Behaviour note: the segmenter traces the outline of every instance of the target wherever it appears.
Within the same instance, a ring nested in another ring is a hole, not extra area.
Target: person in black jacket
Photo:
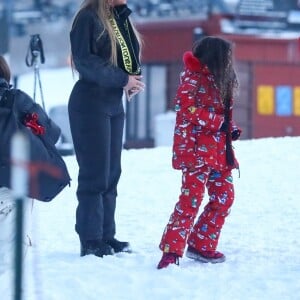
[[[43,170],[35,175],[38,176],[31,180],[29,189],[28,196],[46,202],[52,200],[66,185],[70,183],[70,178],[65,164],[55,147],[61,133],[60,127],[51,120],[41,106],[34,101],[30,96],[21,90],[13,88],[10,84],[11,72],[9,67],[4,57],[0,55],[0,107],[1,125],[0,174],[0,187],[10,188],[10,138],[16,132],[7,132],[20,129],[26,134],[30,148],[30,163],[44,163]],[[9,123],[5,124],[5,122],[9,122],[8,116],[7,111],[11,111],[16,117],[14,121],[22,127],[16,128]],[[49,168],[55,168],[59,174],[57,178],[50,174]]]
[[[23,215],[25,221],[33,207],[28,204],[34,199],[45,201],[50,201],[70,182],[70,178],[66,166],[55,147],[56,142],[59,138],[61,131],[59,127],[51,120],[41,106],[34,102],[32,98],[21,90],[13,88],[10,84],[11,72],[9,67],[4,57],[0,55],[0,229],[0,264],[3,265],[9,262],[7,254],[11,252],[12,246],[16,233],[14,228],[16,209],[16,204],[11,187],[11,157],[10,153],[11,139],[17,130],[22,130],[26,137],[30,148],[28,189],[27,191],[28,201],[25,201]],[[30,228],[25,225],[26,233],[23,243],[28,246],[32,244],[29,236]],[[48,172],[50,168],[53,173]]]
[[[127,94],[140,92],[144,88],[144,84],[141,80],[140,51],[140,37],[129,17],[131,11],[127,6],[127,0],[85,0],[74,19],[70,35],[72,62],[79,75],[79,79],[76,83],[71,93],[68,107],[71,131],[75,152],[79,167],[77,194],[78,204],[76,212],[76,222],[75,229],[79,236],[81,247],[81,256],[91,254],[101,257],[119,252],[130,252],[130,244],[116,239],[115,213],[117,192],[117,186],[121,173],[121,162],[122,140],[124,123],[123,92]]]
[[[50,143],[55,144],[58,140],[61,133],[61,130],[59,126],[49,118],[47,114],[40,105],[35,102],[30,96],[23,91],[19,89],[15,89],[10,85],[11,73],[10,69],[4,57],[0,55],[0,93],[1,99],[6,91],[14,94],[14,110],[17,114],[22,123],[27,117],[29,122],[29,118],[34,112],[38,117],[38,123],[44,128],[47,133],[45,136]],[[36,128],[38,131],[38,126]],[[33,122],[30,123],[33,124]]]

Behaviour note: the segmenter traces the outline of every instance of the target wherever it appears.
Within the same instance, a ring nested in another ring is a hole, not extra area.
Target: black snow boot
[[[107,244],[112,247],[115,253],[121,252],[125,252],[130,253],[132,252],[131,246],[130,246],[129,242],[124,242],[116,240],[118,239],[113,238],[112,239],[106,240],[104,240],[106,244]]]
[[[88,240],[86,241],[81,241],[81,247],[80,256],[90,255],[90,254],[94,255],[98,257],[102,257],[105,255],[112,255],[114,254],[114,250],[113,249],[110,245],[106,243],[101,240]]]

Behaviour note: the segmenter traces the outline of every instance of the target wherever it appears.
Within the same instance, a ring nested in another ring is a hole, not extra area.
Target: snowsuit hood
[[[190,70],[192,72],[200,72],[203,74],[210,74],[210,72],[207,66],[206,65],[201,63],[199,59],[195,57],[191,51],[188,51],[183,54],[183,62],[185,66],[185,68]]]

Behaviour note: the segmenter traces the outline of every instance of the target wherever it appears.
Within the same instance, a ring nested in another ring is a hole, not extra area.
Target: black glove
[[[229,127],[229,123],[225,121],[224,121],[221,126],[220,131],[223,132],[227,132]]]
[[[234,140],[234,141],[238,139],[240,137],[241,131],[237,129],[235,130],[231,133],[232,140]]]

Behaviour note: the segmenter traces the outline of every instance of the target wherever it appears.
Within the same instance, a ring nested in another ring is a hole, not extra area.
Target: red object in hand
[[[45,128],[37,123],[38,119],[38,114],[36,113],[30,113],[32,114],[27,114],[24,121],[24,125],[32,130],[33,133],[37,135],[43,135],[45,132]]]

